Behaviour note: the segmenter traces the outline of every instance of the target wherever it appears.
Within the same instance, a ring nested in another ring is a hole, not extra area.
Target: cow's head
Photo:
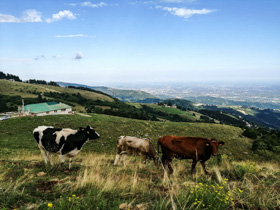
[[[86,132],[87,136],[88,136],[89,140],[92,140],[100,138],[100,135],[90,126],[85,127],[87,128],[80,128],[81,131]]]
[[[212,155],[216,156],[218,153],[218,147],[223,145],[226,144],[222,141],[217,141],[216,139],[212,139],[207,141],[206,140],[205,146],[206,144],[206,147],[212,150]]]

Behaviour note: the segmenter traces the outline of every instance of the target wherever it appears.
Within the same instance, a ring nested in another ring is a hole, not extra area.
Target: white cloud
[[[0,15],[0,22],[2,23],[6,23],[4,22],[8,23],[15,22],[20,22],[20,19],[17,18],[11,15],[1,14]]]
[[[96,36],[92,35],[78,34],[74,34],[76,35],[57,35],[53,37],[58,38],[68,38],[83,37],[93,37],[93,38]]]
[[[62,19],[68,19],[72,20],[77,18],[75,16],[71,11],[67,10],[63,10],[65,11],[61,11],[56,14],[54,14],[53,13],[52,18],[50,18],[46,19],[46,22],[49,23],[61,20]]]
[[[42,21],[41,17],[41,13],[35,10],[26,10],[24,13],[24,15],[22,19],[23,22],[40,22]]]
[[[79,53],[76,53],[75,60],[79,60],[83,58],[83,54],[81,52],[77,52]]]
[[[194,9],[179,8],[173,7],[174,8],[168,7],[163,7],[159,6],[159,7],[156,8],[161,8],[161,9],[169,12],[173,15],[186,18],[186,19],[194,15],[199,15],[208,14],[213,12],[217,10],[201,9],[200,10]]]
[[[99,4],[94,4],[88,1],[86,2],[81,3],[81,6],[88,7],[94,7],[92,8],[107,6],[107,4],[103,2],[97,3]]]
[[[70,3],[65,5],[73,6],[74,7],[78,5],[78,3]]]
[[[0,24],[1,22],[3,23],[5,22],[10,23],[14,22],[15,23],[19,23],[36,22],[42,22],[41,15],[41,13],[35,10],[27,10],[23,12],[23,16],[20,18],[15,17],[11,15],[4,14],[0,14]]]

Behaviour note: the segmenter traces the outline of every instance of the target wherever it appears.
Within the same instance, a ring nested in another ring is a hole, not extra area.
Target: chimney
[[[24,99],[22,99],[22,113],[24,113]]]

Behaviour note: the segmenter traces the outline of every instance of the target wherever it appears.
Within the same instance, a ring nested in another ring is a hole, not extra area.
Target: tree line
[[[22,81],[19,77],[15,75],[9,74],[7,73],[6,75],[4,72],[0,71],[0,79],[10,80],[19,81],[17,82],[22,82]]]
[[[48,82],[44,80],[28,79],[30,80],[25,81],[25,83],[36,84],[44,85],[59,86],[56,82],[52,81]],[[14,75],[7,73],[6,75],[4,72],[0,71],[0,79],[11,80],[19,82],[23,82],[19,77],[19,76]]]
[[[246,128],[243,133],[243,135],[254,140],[252,146],[252,151],[265,159],[272,159],[279,160],[280,156],[280,131],[278,130],[262,128],[255,128],[257,129],[251,128]]]

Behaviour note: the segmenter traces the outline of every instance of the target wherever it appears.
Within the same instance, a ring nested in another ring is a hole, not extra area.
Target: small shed
[[[64,114],[68,114],[72,113],[72,107],[68,105],[63,103],[51,102],[47,102],[43,103],[33,104],[25,105],[23,111],[21,107],[21,112],[26,115],[34,115],[38,116],[51,115]]]

